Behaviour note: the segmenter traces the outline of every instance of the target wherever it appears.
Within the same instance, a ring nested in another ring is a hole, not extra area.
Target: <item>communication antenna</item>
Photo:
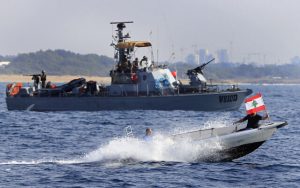
[[[124,49],[118,48],[117,49],[116,44],[121,42],[125,42],[126,39],[130,38],[129,33],[125,34],[123,33],[123,29],[127,27],[126,26],[125,24],[133,23],[133,21],[125,21],[121,22],[110,22],[110,24],[115,25],[117,26],[117,30],[114,30],[117,32],[115,36],[113,35],[115,42],[112,42],[111,47],[112,45],[115,49],[115,55],[114,53],[115,59],[118,59],[118,63],[123,62],[126,60],[126,53]]]
[[[157,63],[159,66],[159,49],[157,47]]]
[[[123,35],[123,29],[126,28],[126,25],[124,24],[133,23],[133,21],[125,21],[123,22],[110,22],[110,24],[115,25],[117,25],[118,30],[117,28],[116,32],[117,30],[117,36],[114,37],[117,38],[118,38],[118,42],[122,42],[125,38],[130,38],[129,34]]]
[[[114,24],[125,23],[135,23],[132,21],[124,21],[122,22],[110,22],[110,24]]]

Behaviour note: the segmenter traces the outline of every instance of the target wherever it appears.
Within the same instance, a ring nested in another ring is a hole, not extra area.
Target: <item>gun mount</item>
[[[194,69],[191,69],[187,71],[187,73],[188,75],[192,73],[199,73],[203,74],[203,70],[205,67],[206,66],[210,63],[216,59],[214,58],[209,61],[199,66]]]
[[[193,69],[188,70],[187,73],[188,76],[190,80],[190,85],[195,86],[206,85],[207,81],[203,74],[203,70],[205,66],[206,66],[210,63],[216,59],[214,58],[209,61]]]

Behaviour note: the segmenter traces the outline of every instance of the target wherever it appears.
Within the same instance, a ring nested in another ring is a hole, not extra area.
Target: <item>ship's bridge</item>
[[[118,59],[117,72],[134,73],[138,72],[136,71],[138,70],[147,69],[153,66],[153,59],[154,61],[153,55],[152,46],[151,42],[147,41],[121,41],[123,42],[118,42],[116,45],[116,49],[118,49],[118,51],[123,53],[119,53],[119,56],[124,58],[122,58]],[[115,77],[114,81],[118,81]],[[120,55],[123,54],[125,55]]]

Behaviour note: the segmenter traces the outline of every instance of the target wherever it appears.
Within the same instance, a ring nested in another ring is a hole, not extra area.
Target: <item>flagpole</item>
[[[265,110],[264,110],[267,116],[267,119],[270,124],[271,122],[271,120],[268,112],[267,109],[266,104],[265,106]],[[262,97],[262,94],[261,95]]]
[[[271,123],[271,120],[268,112],[266,108],[265,111],[265,112],[267,116],[268,122]]]

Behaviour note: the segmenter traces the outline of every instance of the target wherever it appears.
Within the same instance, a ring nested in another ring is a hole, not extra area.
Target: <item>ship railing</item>
[[[109,96],[109,91],[100,91],[99,94],[99,96],[104,96],[102,97],[106,96]]]
[[[206,88],[207,86],[207,91],[210,92],[219,92],[220,90],[220,89],[218,85],[207,85]]]
[[[113,95],[116,96],[125,96],[123,97],[132,96],[153,96],[153,95],[157,96],[161,95],[162,96],[168,96],[172,95],[173,96],[177,94],[177,90],[171,87],[162,87],[154,89],[154,81],[153,83],[149,82],[150,83],[146,83],[142,86],[138,84],[120,85],[116,86],[117,88],[115,89],[117,92],[118,93]],[[111,92],[107,91],[108,95],[110,95]],[[102,96],[104,95],[102,91],[101,97]]]
[[[234,125],[236,126],[230,126],[222,127],[216,128],[218,127],[206,128],[189,132],[176,134],[172,136],[175,139],[190,139],[194,140],[201,139],[206,139],[212,137],[220,136],[236,132],[243,128],[244,127],[242,127],[238,125]]]
[[[229,84],[223,83],[222,85],[222,83],[218,85],[212,85],[216,87],[218,92],[225,91],[240,91],[240,89],[238,85],[239,84]]]
[[[121,90],[121,94],[123,97],[125,93],[125,96],[128,96],[127,92],[128,91],[124,90],[123,86],[119,86]]]

